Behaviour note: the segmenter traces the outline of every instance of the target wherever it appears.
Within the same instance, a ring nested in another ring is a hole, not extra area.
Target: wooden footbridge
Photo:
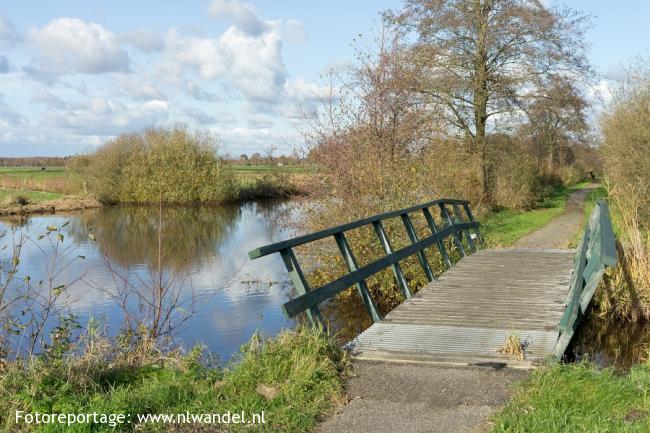
[[[403,362],[421,362],[452,365],[506,365],[516,367],[532,367],[549,358],[561,359],[589,303],[606,267],[615,265],[617,259],[614,236],[606,203],[600,201],[593,211],[577,250],[509,249],[481,249],[482,241],[478,224],[473,217],[468,201],[443,199],[365,219],[259,248],[248,254],[253,259],[277,252],[281,254],[298,296],[282,307],[290,318],[304,312],[313,324],[322,320],[319,305],[354,285],[374,323],[347,345],[353,356],[360,359]],[[347,274],[317,288],[310,288],[294,253],[295,247],[333,236],[347,267]],[[395,275],[396,287],[404,293],[405,301],[384,317],[380,317],[365,280],[389,266]],[[359,266],[345,233],[365,226],[372,226],[385,253],[382,257],[364,266]],[[399,263],[415,255],[430,283],[413,295]],[[394,251],[383,222],[400,218],[411,244]],[[446,270],[436,278],[431,266],[433,251]],[[421,215],[426,223],[425,236],[413,226],[414,215]]]

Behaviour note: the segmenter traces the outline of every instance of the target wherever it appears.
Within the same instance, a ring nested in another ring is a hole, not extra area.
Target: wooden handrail
[[[436,245],[446,268],[452,265],[448,251],[443,241],[451,236],[461,257],[477,249],[477,245],[480,241],[479,223],[474,220],[467,201],[452,199],[439,199],[404,209],[388,212],[295,238],[261,247],[249,252],[249,257],[253,259],[279,252],[282,256],[298,296],[283,305],[283,310],[288,317],[293,317],[305,311],[310,321],[315,322],[321,319],[318,305],[350,287],[355,286],[370,316],[375,322],[381,319],[366,284],[366,279],[386,268],[392,267],[398,286],[408,299],[412,294],[402,272],[399,262],[413,255],[417,255],[426,277],[431,281],[434,277],[424,250],[431,246]],[[325,238],[333,236],[338,246],[348,270],[347,274],[315,289],[310,289],[293,252],[294,247]],[[345,232],[371,224],[386,255],[360,268],[345,236]],[[381,221],[400,216],[412,244],[394,252]],[[411,220],[410,214],[421,210],[431,234],[419,240]],[[430,210],[433,207],[438,207],[442,221],[447,225],[441,228],[437,228]],[[468,252],[463,245],[463,235],[467,239]],[[453,217],[447,208],[453,206]]]
[[[553,353],[556,358],[560,358],[564,353],[580,322],[586,311],[596,289],[601,280],[606,268],[615,266],[617,262],[616,239],[613,231],[609,209],[606,202],[599,200],[596,204],[585,230],[576,254],[574,270],[572,276],[567,301],[567,305],[559,324],[559,336]]]

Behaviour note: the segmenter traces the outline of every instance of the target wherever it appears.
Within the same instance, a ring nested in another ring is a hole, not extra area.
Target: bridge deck
[[[374,324],[349,344],[352,354],[358,359],[404,362],[426,362],[455,365],[471,365],[495,363],[516,367],[530,368],[551,355],[559,334],[557,328],[566,305],[575,252],[571,250],[544,250],[504,249],[500,250],[483,250],[464,258],[436,280],[422,289],[411,299],[407,300],[388,314],[383,321]],[[501,353],[508,336],[516,334],[524,345],[525,359]]]

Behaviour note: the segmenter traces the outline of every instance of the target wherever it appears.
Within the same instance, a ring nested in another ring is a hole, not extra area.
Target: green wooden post
[[[307,293],[310,289],[293,251],[291,247],[280,251],[281,256],[289,274],[291,280],[298,294],[303,295]],[[305,311],[305,312],[311,324],[315,325],[318,323],[324,323],[319,310],[316,305]]]
[[[443,263],[448,270],[452,265],[452,264],[443,241],[439,240],[436,244],[443,259]],[[438,234],[438,229],[436,225],[433,217],[431,213],[428,208],[423,208],[422,210],[426,220],[433,235]]]
[[[469,230],[464,230],[465,235],[469,246],[472,251],[476,252],[477,250],[476,246]],[[466,221],[464,221],[460,207],[456,204],[453,205],[454,213],[459,223],[462,223]]]
[[[403,274],[401,267],[398,262],[392,265],[392,269],[396,279],[398,286],[401,290],[407,299],[411,298],[412,294],[409,288],[406,280]],[[383,225],[380,220],[373,222],[373,226],[380,242],[386,254],[388,255],[393,253],[392,247],[384,229]]]
[[[349,272],[356,271],[358,266],[351,249],[343,232],[335,233],[334,235],[337,245],[343,256]],[[370,295],[367,285],[364,280],[356,283],[356,287],[369,314],[374,322],[377,322],[382,320]]]
[[[473,215],[469,206],[469,204],[463,204],[463,207],[468,217],[470,222],[475,222],[474,216]],[[475,232],[476,236],[479,244],[482,244],[483,241],[480,233],[480,229],[476,227]]]
[[[440,203],[439,206],[442,218],[447,221],[450,226],[455,226],[454,222],[451,217],[444,203]],[[453,234],[453,238],[456,246],[462,257],[467,255],[463,246],[457,230],[454,229]]]
[[[407,214],[402,214],[401,218],[406,229],[408,235],[412,243],[415,243],[419,241],[416,233],[410,218]],[[434,277],[426,257],[424,250],[422,250],[417,252],[417,255],[426,277],[429,281],[433,281]]]

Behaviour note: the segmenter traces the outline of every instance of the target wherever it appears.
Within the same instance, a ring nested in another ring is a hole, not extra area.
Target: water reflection
[[[258,202],[237,206],[182,208],[165,208],[162,214],[161,244],[163,253],[161,262],[165,272],[183,272],[188,277],[187,294],[195,296],[196,314],[176,333],[180,342],[187,346],[200,343],[224,358],[230,356],[258,330],[270,335],[295,324],[282,315],[280,305],[288,300],[289,291],[286,283],[286,272],[279,257],[274,255],[251,262],[246,253],[256,247],[288,237],[292,234],[279,228],[276,220],[294,209],[292,203]],[[27,219],[0,221],[0,231],[23,233],[35,239],[50,225],[69,223],[63,230],[65,246],[74,247],[74,253],[85,257],[57,277],[63,284],[83,275],[85,279],[66,289],[64,304],[84,322],[91,316],[102,319],[111,334],[120,329],[123,318],[120,310],[107,294],[118,287],[115,278],[108,265],[135,283],[150,277],[158,262],[158,208],[105,208],[64,215],[33,216]],[[46,278],[47,264],[52,252],[31,241],[23,249],[20,272],[22,276],[28,275],[35,281]],[[105,290],[93,290],[88,282]]]
[[[601,367],[612,367],[622,370],[626,370],[632,366],[648,359],[648,351],[650,347],[650,323],[634,323],[622,322],[615,319],[592,316],[588,316],[581,324],[567,351],[567,355],[570,361],[586,359]]]

